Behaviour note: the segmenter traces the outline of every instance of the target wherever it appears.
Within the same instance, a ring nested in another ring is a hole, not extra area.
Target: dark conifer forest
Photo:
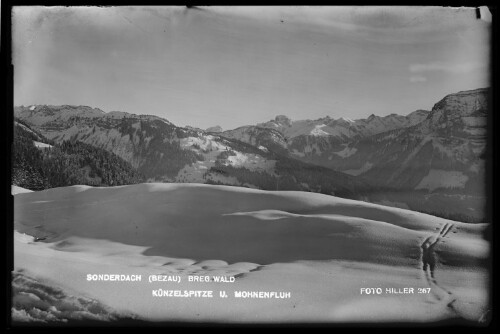
[[[144,182],[144,177],[127,162],[111,152],[80,142],[67,141],[60,144],[55,144],[23,124],[17,123],[14,127],[14,133],[12,153],[12,184],[35,191],[51,188],[81,184],[93,186],[116,186]],[[53,146],[46,148],[39,148],[35,146],[35,142],[45,143]]]

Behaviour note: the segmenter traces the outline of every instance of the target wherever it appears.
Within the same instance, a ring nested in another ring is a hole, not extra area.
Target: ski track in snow
[[[427,285],[431,288],[431,292],[438,301],[442,301],[448,307],[458,314],[457,310],[453,306],[453,304],[456,300],[451,292],[447,290],[438,283],[435,277],[435,272],[437,260],[437,257],[434,250],[436,245],[450,232],[454,225],[450,223],[445,223],[439,231],[437,235],[435,234],[428,236],[421,245],[422,255],[421,253],[422,269],[425,274],[425,278]]]

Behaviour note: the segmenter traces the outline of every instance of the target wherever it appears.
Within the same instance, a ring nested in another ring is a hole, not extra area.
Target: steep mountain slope
[[[43,166],[43,152],[35,146],[35,142],[44,142],[43,136],[22,123],[15,122],[13,132],[14,136],[12,146],[12,171],[11,176],[13,185],[18,186],[32,190],[41,190],[49,187],[49,182],[45,174]]]
[[[64,142],[60,144],[56,144],[25,124],[15,121],[14,128],[14,133],[12,165],[12,184],[21,187],[33,190],[37,190],[79,184],[102,186],[121,185],[142,182],[144,178],[126,162],[114,154],[81,142]]]
[[[211,183],[235,185],[273,190],[278,189],[315,191],[353,198],[363,198],[367,185],[346,174],[296,161],[280,154],[277,146],[253,146],[243,142],[193,128],[180,128],[161,118],[154,116],[146,116],[115,112],[107,113],[89,107],[59,106],[33,106],[15,108],[15,115],[37,129],[44,135],[58,143],[69,142],[82,142],[112,152],[127,161],[150,181]]]
[[[245,126],[230,130],[224,131],[221,135],[227,138],[232,138],[257,147],[262,147],[266,149],[271,149],[272,151],[287,155],[288,154],[287,147],[287,138],[279,131],[271,128],[267,128],[256,126]]]
[[[169,122],[159,117],[146,115],[137,115],[120,112],[112,112],[106,113],[100,110],[84,106],[33,106],[29,108],[21,107],[15,109],[15,116],[25,121],[37,129],[48,138],[60,143],[67,141],[80,141],[116,154],[128,162],[142,173],[149,178],[159,174],[173,176],[187,164],[197,161],[199,156],[192,151],[184,150],[179,146],[179,139],[187,137],[193,130],[179,129]],[[176,156],[175,161],[167,157]]]

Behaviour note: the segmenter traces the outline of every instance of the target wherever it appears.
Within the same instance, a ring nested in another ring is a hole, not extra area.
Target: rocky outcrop
[[[218,133],[223,131],[222,127],[218,125],[215,126],[211,127],[210,127],[206,129],[206,132],[211,132]]]

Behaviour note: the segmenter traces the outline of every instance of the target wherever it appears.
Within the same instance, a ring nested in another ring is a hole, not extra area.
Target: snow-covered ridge
[[[328,116],[315,120],[292,120],[288,117],[281,115],[268,122],[257,124],[257,127],[262,127],[274,129],[281,132],[287,138],[293,138],[304,135],[311,136],[332,136],[342,138],[365,137],[391,130],[401,128],[412,126],[424,120],[427,116],[429,111],[419,110],[404,116],[393,114],[382,117],[371,115],[366,119],[361,119],[353,120],[345,117],[341,117],[336,120]]]

